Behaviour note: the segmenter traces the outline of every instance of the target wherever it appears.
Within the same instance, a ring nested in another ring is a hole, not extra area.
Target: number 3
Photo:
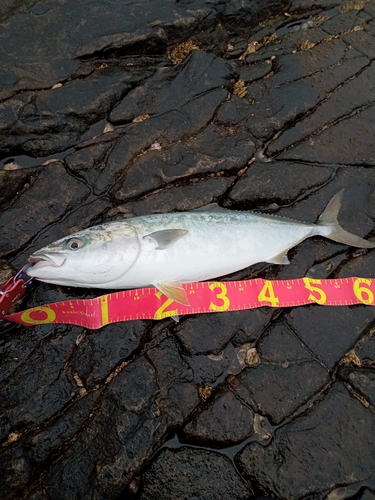
[[[214,282],[209,285],[209,290],[213,291],[218,288],[220,292],[216,294],[216,298],[222,300],[222,305],[219,306],[210,301],[209,309],[211,310],[218,311],[227,311],[230,305],[230,301],[228,297],[227,296],[227,287],[222,283],[218,282]]]

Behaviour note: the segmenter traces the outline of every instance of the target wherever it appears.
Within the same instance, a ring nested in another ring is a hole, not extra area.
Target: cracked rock
[[[92,225],[148,214],[193,210],[214,202],[230,210],[254,210],[313,224],[336,193],[345,188],[339,221],[345,229],[373,241],[375,235],[374,100],[375,3],[370,0],[298,0],[188,1],[4,0],[0,7],[0,253],[2,282],[26,263],[30,254],[51,242]],[[366,305],[329,307],[314,305],[287,308],[265,307],[251,310],[189,315],[174,319],[120,322],[93,331],[76,326],[44,324],[26,328],[0,321],[0,407],[0,497],[5,500],[232,499],[274,498],[278,500],[374,498],[375,443],[374,308]],[[375,250],[354,248],[315,236],[288,250],[289,266],[262,262],[217,280],[269,279],[375,277]],[[36,284],[14,307],[19,310],[54,302],[97,297],[109,291]]]

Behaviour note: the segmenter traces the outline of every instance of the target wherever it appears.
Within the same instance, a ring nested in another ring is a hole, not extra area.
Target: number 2
[[[162,319],[166,317],[174,316],[178,316],[178,311],[177,309],[170,311],[166,311],[165,313],[165,309],[170,306],[173,302],[173,300],[169,298],[156,310],[154,317],[154,319]],[[160,300],[163,294],[159,291],[155,293],[155,296]]]

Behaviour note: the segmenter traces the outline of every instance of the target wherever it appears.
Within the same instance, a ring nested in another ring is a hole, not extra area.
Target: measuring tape
[[[53,324],[64,323],[77,325],[91,329],[98,329],[107,324],[132,320],[150,319],[159,320],[170,316],[244,310],[265,306],[274,307],[293,307],[313,303],[321,305],[340,306],[358,304],[374,305],[375,280],[355,277],[340,279],[313,279],[305,277],[301,279],[272,281],[260,279],[222,282],[202,282],[183,285],[191,306],[179,304],[170,299],[154,288],[135,289],[108,294],[92,299],[71,300],[53,303],[29,309],[10,315],[4,315],[4,319],[27,326],[42,324]]]

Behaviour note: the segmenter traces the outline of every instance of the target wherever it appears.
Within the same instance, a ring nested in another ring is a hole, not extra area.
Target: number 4
[[[258,301],[261,302],[268,302],[270,303],[272,307],[278,307],[279,301],[279,300],[275,295],[273,287],[272,282],[268,280],[265,280],[264,285],[261,291],[258,296]]]

